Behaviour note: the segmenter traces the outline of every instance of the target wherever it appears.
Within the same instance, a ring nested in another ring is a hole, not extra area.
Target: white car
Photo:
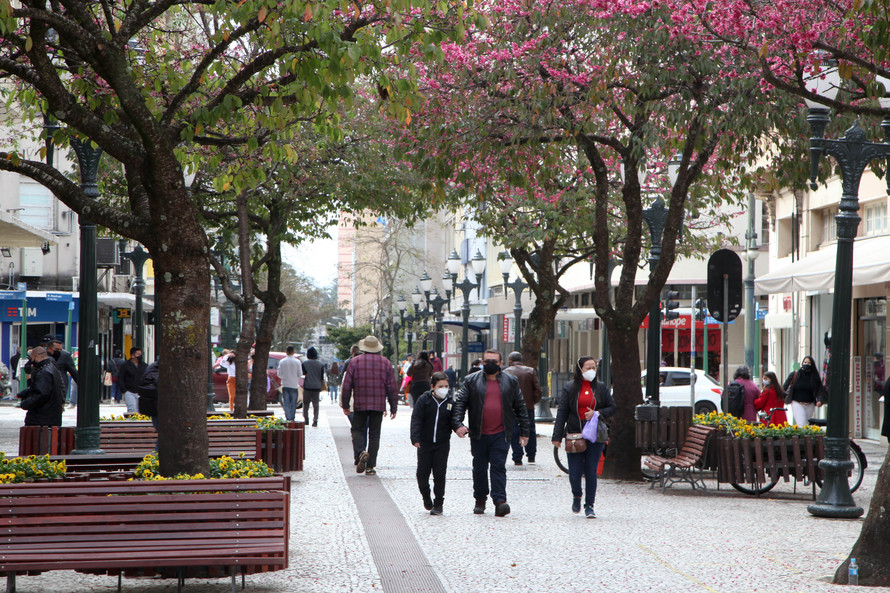
[[[662,406],[690,406],[690,369],[679,367],[659,367],[661,383],[659,390],[659,399]],[[700,369],[695,370],[695,398],[694,413],[708,413],[721,410],[722,387],[716,380]],[[642,371],[641,382],[645,397],[646,371]]]

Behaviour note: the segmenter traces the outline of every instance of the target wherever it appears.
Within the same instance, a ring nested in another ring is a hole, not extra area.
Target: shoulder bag
[[[794,385],[799,371],[795,371],[792,377],[787,390],[785,392],[785,398],[784,400],[785,404],[791,404],[793,400],[793,391]]]
[[[565,449],[567,453],[580,453],[586,451],[587,445],[587,440],[584,438],[582,433],[567,433],[565,439]]]

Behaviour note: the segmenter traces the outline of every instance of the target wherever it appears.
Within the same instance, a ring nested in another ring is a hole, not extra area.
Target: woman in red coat
[[[784,409],[785,404],[784,401],[785,396],[781,385],[774,372],[766,372],[763,377],[763,388],[759,397],[755,399],[754,404],[756,410],[763,410],[767,412],[775,408],[782,408],[782,410],[774,412],[771,417],[764,420],[764,424],[773,425],[783,425],[787,423],[787,418]]]

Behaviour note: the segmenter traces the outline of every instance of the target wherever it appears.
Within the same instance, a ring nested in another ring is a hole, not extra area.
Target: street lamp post
[[[514,350],[521,351],[521,317],[522,313],[521,296],[524,289],[528,287],[528,284],[523,282],[519,277],[512,282],[508,282],[509,277],[509,273],[512,267],[513,261],[508,252],[504,251],[504,258],[500,260],[500,265],[504,283],[505,298],[507,298],[507,287],[513,290],[515,299],[514,306],[515,329],[514,344]]]
[[[756,245],[757,234],[754,229],[755,198],[753,192],[748,195],[748,228],[745,233],[746,245],[747,267],[746,275],[744,280],[745,298],[745,365],[754,372],[756,359],[758,355],[756,349],[757,344],[755,300],[754,290],[755,276],[755,261],[759,254]]]
[[[476,277],[477,293],[477,299],[481,300],[481,295],[482,279],[486,265],[486,260],[479,249],[477,249],[476,253],[470,262],[471,267]]]
[[[437,355],[441,360],[443,353],[443,308],[449,301],[439,295],[437,289],[433,289],[433,298],[428,298],[428,304],[432,309],[434,317],[436,334],[435,345]]]
[[[849,458],[849,422],[848,399],[850,361],[853,243],[860,220],[858,196],[861,175],[875,158],[890,158],[890,116],[884,118],[881,125],[885,135],[885,143],[867,143],[865,132],[856,121],[839,140],[824,139],[824,131],[830,120],[829,110],[822,105],[808,100],[809,112],[807,119],[812,131],[810,142],[811,161],[810,186],[815,190],[819,163],[823,154],[834,157],[840,167],[842,182],[842,196],[836,218],[837,230],[836,262],[832,319],[832,359],[828,393],[828,421],[825,442],[825,458],[818,463],[824,474],[824,483],[816,502],[806,507],[813,516],[833,518],[858,518],[864,513],[864,509],[855,505],[848,481],[848,472],[854,466]],[[815,93],[824,98],[833,99],[837,94],[840,77],[836,67],[831,67],[814,77]],[[890,90],[890,81],[880,76],[877,81],[885,86],[885,96]],[[880,105],[885,109],[890,109],[890,97],[883,96]]]
[[[96,246],[96,225],[85,216],[80,216],[80,278],[79,287],[80,303],[78,325],[78,355],[80,403],[77,408],[77,425],[75,429],[75,447],[72,454],[98,454],[103,452],[100,448],[99,398],[98,320]],[[79,166],[82,190],[89,199],[96,200],[99,194],[97,182],[99,162],[103,153],[101,148],[93,146],[89,139],[71,138],[71,145],[75,152]]]
[[[395,352],[395,358],[397,364],[400,359],[399,356],[399,332],[401,328],[400,321],[400,313],[395,313],[392,320],[394,340]]]
[[[461,306],[462,324],[462,334],[461,363],[460,374],[461,378],[466,377],[469,364],[469,337],[468,333],[469,329],[469,317],[470,311],[469,296],[473,289],[479,286],[474,283],[466,276],[463,281],[453,285],[455,290],[461,290],[463,297],[463,301]]]
[[[143,308],[144,284],[144,265],[147,260],[151,259],[151,255],[143,249],[141,245],[137,244],[131,252],[124,252],[119,255],[131,261],[134,267],[134,294],[135,292],[134,337],[135,345],[140,348],[145,348],[145,329]]]

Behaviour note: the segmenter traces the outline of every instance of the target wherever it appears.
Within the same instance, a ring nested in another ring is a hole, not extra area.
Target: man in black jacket
[[[130,348],[130,358],[119,368],[118,381],[121,391],[123,391],[128,414],[134,414],[138,412],[138,389],[147,365],[142,360],[142,349],[137,347]]]
[[[79,384],[78,377],[78,372],[71,353],[63,349],[63,343],[52,335],[48,335],[44,337],[42,344],[46,349],[47,354],[54,360],[63,380],[63,394],[68,395],[69,375],[76,385]],[[72,392],[70,402],[72,408],[77,405],[77,394],[76,389]]]
[[[61,426],[64,402],[63,383],[61,374],[57,368],[53,359],[49,357],[45,348],[37,347],[31,351],[32,371],[32,376],[26,389],[18,393],[21,403],[21,408],[27,410],[25,421],[25,426]]]
[[[489,349],[483,355],[483,370],[469,375],[456,393],[452,426],[458,436],[462,438],[470,434],[473,460],[473,482],[475,503],[474,514],[483,514],[489,493],[495,505],[495,514],[500,518],[510,513],[506,493],[506,461],[514,427],[514,421],[518,421],[521,447],[528,443],[529,427],[526,405],[516,378],[500,371],[501,356],[497,350]],[[462,423],[467,414],[469,427]],[[489,473],[492,485],[489,491]]]

